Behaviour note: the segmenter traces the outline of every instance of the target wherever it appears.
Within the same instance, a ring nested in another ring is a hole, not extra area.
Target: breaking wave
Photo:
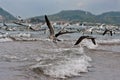
[[[105,40],[98,40],[98,43],[102,45],[103,44],[120,44],[120,39],[107,39]]]
[[[81,42],[81,46],[85,46],[90,49],[96,49],[94,48],[98,47],[97,41],[95,46],[94,44],[93,44],[91,40],[86,39]]]
[[[0,42],[3,42],[14,41],[10,38],[4,37],[6,38],[0,38]]]
[[[85,53],[81,53],[81,51],[77,49],[73,48],[73,49],[71,48],[69,49],[59,50],[59,51],[56,56],[52,57],[48,59],[44,59],[42,60],[38,63],[34,65],[30,66],[30,70],[31,69],[36,72],[39,72],[37,71],[44,73],[42,74],[48,75],[52,77],[59,78],[63,78],[75,76],[80,76],[80,73],[83,72],[88,72],[88,67],[92,67],[91,66],[89,62],[90,61],[92,61],[92,59],[84,54]],[[82,52],[84,52],[83,50]]]

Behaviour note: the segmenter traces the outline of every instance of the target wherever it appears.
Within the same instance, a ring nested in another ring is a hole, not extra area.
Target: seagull
[[[83,39],[91,39],[94,45],[96,45],[95,38],[91,36],[81,36],[76,42],[74,45],[78,45]]]
[[[37,29],[33,28],[34,27],[36,27],[40,25],[34,26],[32,27],[31,25],[29,24],[30,25],[23,24],[19,22],[12,22],[15,24],[22,26],[24,26],[33,31],[39,31],[43,29]]]
[[[55,34],[55,37],[57,37],[63,34],[72,33],[78,32],[76,31],[66,31],[68,30],[64,31],[65,27],[65,25],[59,32]]]
[[[55,34],[53,27],[50,22],[46,14],[45,16],[45,20],[50,32],[50,34],[49,38],[53,40],[53,43],[55,41],[56,43],[56,40],[59,41],[61,40],[57,39],[57,37],[63,34],[70,33],[74,33],[75,31],[72,32],[68,31],[64,32],[66,31],[63,31],[65,27],[61,28],[63,29],[61,30],[57,33]]]
[[[33,27],[29,27],[30,30],[35,31],[40,31],[42,29],[34,29]]]
[[[4,23],[3,22],[3,26],[9,27],[8,26],[8,25]]]
[[[13,21],[13,23],[19,25],[24,26],[28,26],[23,24],[22,23]]]
[[[92,27],[86,30],[86,31],[91,33],[92,35],[94,27]]]
[[[102,34],[104,35],[108,32],[110,32],[111,37],[112,35],[112,30],[105,29],[104,33]]]
[[[9,26],[4,22],[6,21],[3,21],[3,26],[5,26],[5,30],[8,30]]]
[[[56,40],[54,31],[53,27],[50,22],[48,18],[47,19],[47,15],[45,15],[45,20],[50,32],[50,34],[49,38],[53,40]]]
[[[54,37],[57,37],[63,34],[72,33],[78,32],[76,31],[60,31],[54,35],[56,36]]]

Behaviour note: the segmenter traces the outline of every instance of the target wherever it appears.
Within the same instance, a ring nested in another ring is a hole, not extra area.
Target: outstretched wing
[[[74,45],[77,45],[85,38],[87,37],[81,36],[76,42]]]
[[[112,36],[112,31],[110,31],[110,35]]]
[[[28,27],[28,26],[23,24],[19,22],[12,22],[15,24]]]
[[[108,30],[106,29],[103,34],[104,36],[106,34]]]
[[[95,38],[91,38],[92,41],[95,46],[96,44]]]
[[[64,26],[59,32],[55,34],[55,37],[58,37],[60,35],[70,33],[74,33],[78,31],[64,31],[64,30],[66,26]]]
[[[61,31],[59,32],[56,34],[55,33],[55,37],[57,37],[63,34],[74,33],[77,31],[69,31],[63,32],[65,31]]]
[[[31,27],[28,28],[33,31],[39,31]]]
[[[47,17],[47,15],[45,15],[45,20],[50,32],[50,36],[53,36],[54,34],[54,30],[50,22]]]

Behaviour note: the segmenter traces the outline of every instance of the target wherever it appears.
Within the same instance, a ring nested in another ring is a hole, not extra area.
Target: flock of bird
[[[45,20],[50,32],[50,34],[49,38],[53,40],[53,42],[56,42],[56,40],[59,41],[61,40],[57,39],[58,36],[63,34],[70,33],[74,33],[72,32],[62,32],[62,31],[64,28],[61,30],[56,34],[54,34],[54,30],[53,27],[50,22],[47,16],[45,14]],[[96,46],[95,38],[91,36],[81,36],[76,42],[74,45],[78,45],[83,39],[91,39],[94,45],[95,44]]]
[[[77,29],[77,31],[66,31],[64,30],[66,26],[62,27],[62,29],[56,33],[55,33],[53,25],[52,25],[47,16],[46,14],[45,16],[45,20],[46,24],[48,27],[50,33],[49,38],[50,39],[55,43],[57,43],[57,41],[61,41],[62,40],[58,39],[58,36],[65,34],[74,33],[79,31],[80,33],[81,30]],[[79,37],[77,41],[76,41],[74,45],[78,45],[82,40],[87,39],[91,39],[92,42],[95,46],[96,44],[95,37],[86,35],[84,35],[84,32],[89,31],[92,35],[93,31],[92,33],[93,27],[90,27],[92,28],[82,30],[83,33],[83,35]],[[24,26],[32,30],[33,31],[40,31],[40,29],[36,29],[34,28],[30,25],[23,24],[18,22],[12,22],[15,24],[19,25]],[[104,35],[109,32],[112,37],[113,34],[112,29],[108,29],[106,27],[102,35]],[[4,21],[3,26],[4,26],[8,27],[9,26],[5,24],[5,23]]]

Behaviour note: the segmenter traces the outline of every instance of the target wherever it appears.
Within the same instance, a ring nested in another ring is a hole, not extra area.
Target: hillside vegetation
[[[13,15],[1,8],[0,9],[0,18],[1,16],[0,21],[6,20],[4,21],[16,20],[16,19]]]
[[[78,10],[64,10],[60,12],[52,15],[48,15],[49,19],[52,21],[69,21],[73,22],[71,21],[75,22],[73,21],[86,22],[99,23],[114,24],[120,24],[120,12],[113,12],[113,11],[100,14],[101,15],[95,15],[90,12],[86,11]],[[33,17],[29,19],[37,19],[41,21],[42,20],[44,20],[44,16],[35,16],[37,17]]]

